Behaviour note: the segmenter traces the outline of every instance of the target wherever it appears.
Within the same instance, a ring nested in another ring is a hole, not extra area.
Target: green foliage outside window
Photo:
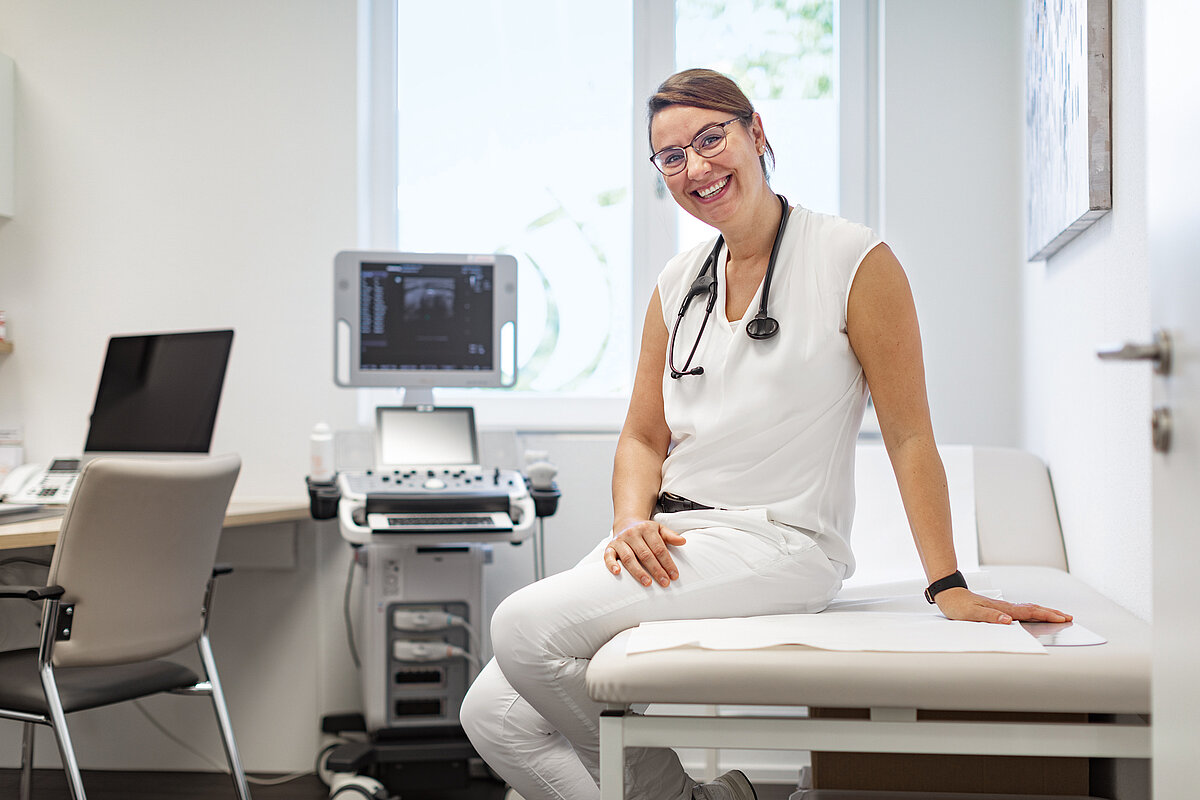
[[[682,49],[701,51],[712,49],[715,63],[679,63],[679,67],[709,66],[730,75],[750,97],[756,100],[775,99],[817,99],[833,97],[834,0],[677,0],[676,11],[681,28],[698,28],[705,32],[700,49],[693,45]]]

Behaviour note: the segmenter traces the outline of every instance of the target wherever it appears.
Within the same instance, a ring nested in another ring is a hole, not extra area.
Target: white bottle
[[[314,426],[310,439],[311,449],[310,477],[313,482],[318,483],[331,482],[334,476],[334,445],[332,431],[327,423],[321,422]]]

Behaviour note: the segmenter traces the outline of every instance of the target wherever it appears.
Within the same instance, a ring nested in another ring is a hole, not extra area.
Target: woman
[[[956,569],[945,475],[932,435],[915,307],[903,270],[887,246],[865,227],[789,205],[767,185],[767,154],[773,155],[761,119],[735,83],[712,70],[686,70],[666,80],[648,103],[651,158],[680,207],[718,230],[721,237],[674,257],[661,273],[645,319],[638,369],[614,464],[612,535],[574,568],[516,592],[498,608],[491,623],[495,658],[480,674],[462,706],[463,724],[481,756],[527,800],[598,798],[598,705],[588,699],[583,678],[591,655],[616,633],[645,621],[821,611],[854,568],[848,538],[853,514],[853,459],[869,387],[933,598],[947,618],[1002,623],[1025,619],[1063,622],[1071,617],[1053,609],[991,600],[969,592]],[[738,770],[701,785],[687,777],[672,750],[628,749],[627,797],[651,800],[752,800],[755,790]]]

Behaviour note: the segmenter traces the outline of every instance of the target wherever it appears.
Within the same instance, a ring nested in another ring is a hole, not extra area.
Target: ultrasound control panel
[[[378,493],[407,493],[456,495],[463,494],[499,493],[507,496],[515,490],[525,492],[524,478],[517,471],[497,469],[492,470],[456,468],[411,468],[413,469],[371,470],[346,476],[348,487],[352,493],[368,495]]]
[[[353,543],[365,543],[380,535],[404,535],[408,541],[427,543],[447,541],[520,541],[528,536],[535,518],[535,508],[523,475],[515,470],[472,467],[419,467],[374,469],[338,475],[340,493],[339,516],[343,536]]]

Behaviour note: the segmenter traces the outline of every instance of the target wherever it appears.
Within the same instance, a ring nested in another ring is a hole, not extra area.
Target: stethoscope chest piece
[[[749,337],[756,340],[765,340],[773,337],[779,332],[779,324],[777,320],[772,317],[765,315],[761,312],[747,323],[746,332]]]

